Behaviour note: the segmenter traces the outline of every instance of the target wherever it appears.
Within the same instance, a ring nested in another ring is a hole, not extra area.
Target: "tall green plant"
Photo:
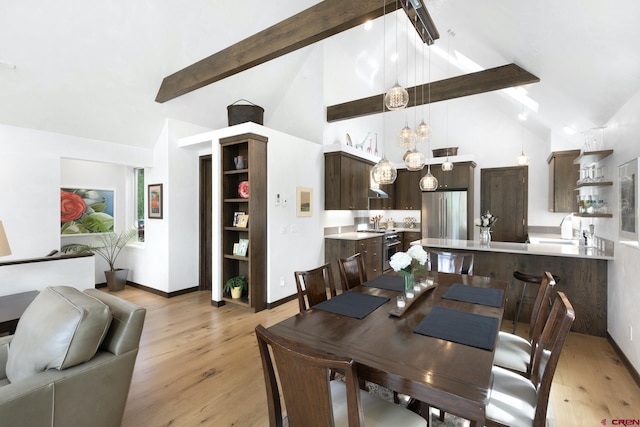
[[[111,271],[115,271],[115,263],[121,251],[127,243],[133,239],[137,234],[137,227],[131,227],[118,234],[116,233],[106,233],[97,235],[95,239],[97,243],[93,245],[74,243],[65,245],[60,249],[64,253],[91,253],[96,254],[103,258],[108,264]]]

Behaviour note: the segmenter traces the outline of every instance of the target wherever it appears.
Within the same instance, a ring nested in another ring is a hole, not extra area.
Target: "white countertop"
[[[356,232],[346,232],[338,234],[325,235],[324,238],[343,240],[360,240],[378,237],[382,237],[386,234],[382,233],[375,233],[368,232],[358,231]],[[416,232],[420,233],[422,231],[418,228],[404,228],[396,227],[392,230],[399,233],[402,232]]]
[[[582,258],[591,259],[614,260],[613,253],[592,248],[585,248],[577,245],[544,243],[534,244],[503,242],[492,242],[487,246],[481,246],[479,241],[427,238],[412,242],[410,244],[420,244],[425,247],[450,249],[476,251],[497,252],[520,254],[552,256]]]

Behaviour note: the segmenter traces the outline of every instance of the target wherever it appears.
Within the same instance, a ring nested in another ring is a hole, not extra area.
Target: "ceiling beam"
[[[506,65],[450,78],[421,85],[407,89],[410,95],[410,100],[407,107],[412,107],[418,105],[428,104],[429,100],[425,99],[421,102],[413,97],[413,93],[422,93],[423,88],[425,94],[430,90],[430,103],[498,90],[533,83],[540,82],[539,78],[515,64]],[[384,94],[381,94],[327,107],[327,122],[331,122],[364,116],[383,112],[383,100]]]
[[[360,0],[356,1],[334,0],[325,0],[303,11],[185,68],[164,78],[155,100],[162,103],[281,56],[377,18],[398,8],[396,0]]]

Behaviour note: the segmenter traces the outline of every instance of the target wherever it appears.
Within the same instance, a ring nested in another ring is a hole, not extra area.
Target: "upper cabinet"
[[[440,165],[432,165],[431,172],[438,180],[438,191],[457,190],[467,190],[473,188],[474,176],[475,162],[456,162],[452,171],[442,171]],[[424,168],[421,175],[423,175],[427,172]]]
[[[419,182],[426,172],[424,170],[420,171],[410,171],[402,168],[398,173],[397,179],[395,183],[395,201],[394,208],[398,210],[417,210],[421,209],[421,191],[419,186]]]
[[[325,154],[325,210],[364,210],[369,209],[368,198],[368,192],[370,185],[370,172],[373,164],[365,160],[343,152],[330,152]]]
[[[548,195],[550,212],[576,212],[578,208],[575,187],[576,175],[578,177],[579,165],[574,163],[580,154],[580,150],[553,151],[547,160],[549,165],[549,190]]]

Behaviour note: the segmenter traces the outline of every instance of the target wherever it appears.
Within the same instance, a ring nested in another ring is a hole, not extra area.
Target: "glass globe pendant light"
[[[405,147],[411,149],[415,147],[416,139],[416,133],[408,126],[408,122],[406,120],[405,126],[399,133],[397,138],[397,142],[400,147]]]
[[[406,166],[409,171],[417,171],[422,170],[425,164],[426,160],[425,156],[419,151],[415,147],[406,153],[404,157],[404,161]]]
[[[441,167],[443,171],[449,171],[453,170],[453,163],[449,161],[448,155],[444,163],[442,163]]]
[[[519,166],[527,166],[529,163],[529,158],[524,152],[524,122],[527,118],[524,109],[524,104],[522,104],[522,113],[517,116],[521,121],[521,154],[516,157],[516,164]]]
[[[449,149],[447,148],[447,156],[445,162],[441,166],[442,171],[448,172],[453,170],[454,165],[449,159]],[[451,100],[448,100],[446,106],[446,133],[447,147],[449,143],[449,107]],[[448,57],[450,58],[450,39],[455,36],[455,33],[450,29],[447,30],[449,36],[447,40],[447,49]],[[447,60],[447,76],[449,76],[449,68],[450,60]]]
[[[427,174],[421,178],[419,185],[422,191],[435,191],[438,187],[438,181],[436,177],[431,174],[430,165],[429,163]]]
[[[407,90],[398,84],[398,62],[397,58],[398,48],[397,50],[398,42],[398,32],[397,13],[396,15],[396,37],[395,41],[396,45],[396,82],[394,86],[385,93],[384,100],[385,105],[388,110],[397,110],[405,108],[408,104],[409,100],[409,94]],[[396,10],[398,7],[398,2],[396,1]]]
[[[381,185],[393,184],[397,177],[397,171],[393,164],[386,159],[386,155],[383,154],[382,159],[371,169],[371,176],[374,182]],[[383,33],[383,74],[382,72],[383,88],[384,88],[385,69],[384,65],[386,61],[385,53],[386,39],[385,35],[386,33],[386,17],[385,4],[383,1],[383,24],[384,28]],[[385,123],[384,116],[384,105],[382,105],[382,127],[383,129],[382,136],[384,140],[384,136]],[[385,103],[386,96],[381,100]]]
[[[422,77],[421,92],[422,114],[423,117],[420,124],[416,128],[416,139],[417,143],[427,142],[429,140],[432,131],[430,126],[424,122],[424,116],[424,67],[424,42],[422,45],[423,60],[422,67]],[[429,104],[430,102],[430,67],[429,69]],[[430,49],[429,51],[429,65],[430,63]]]
[[[383,157],[372,169],[371,173],[374,181],[379,184],[383,185],[392,184],[394,183],[397,177],[397,171],[393,164],[386,159],[386,156],[383,155]]]

